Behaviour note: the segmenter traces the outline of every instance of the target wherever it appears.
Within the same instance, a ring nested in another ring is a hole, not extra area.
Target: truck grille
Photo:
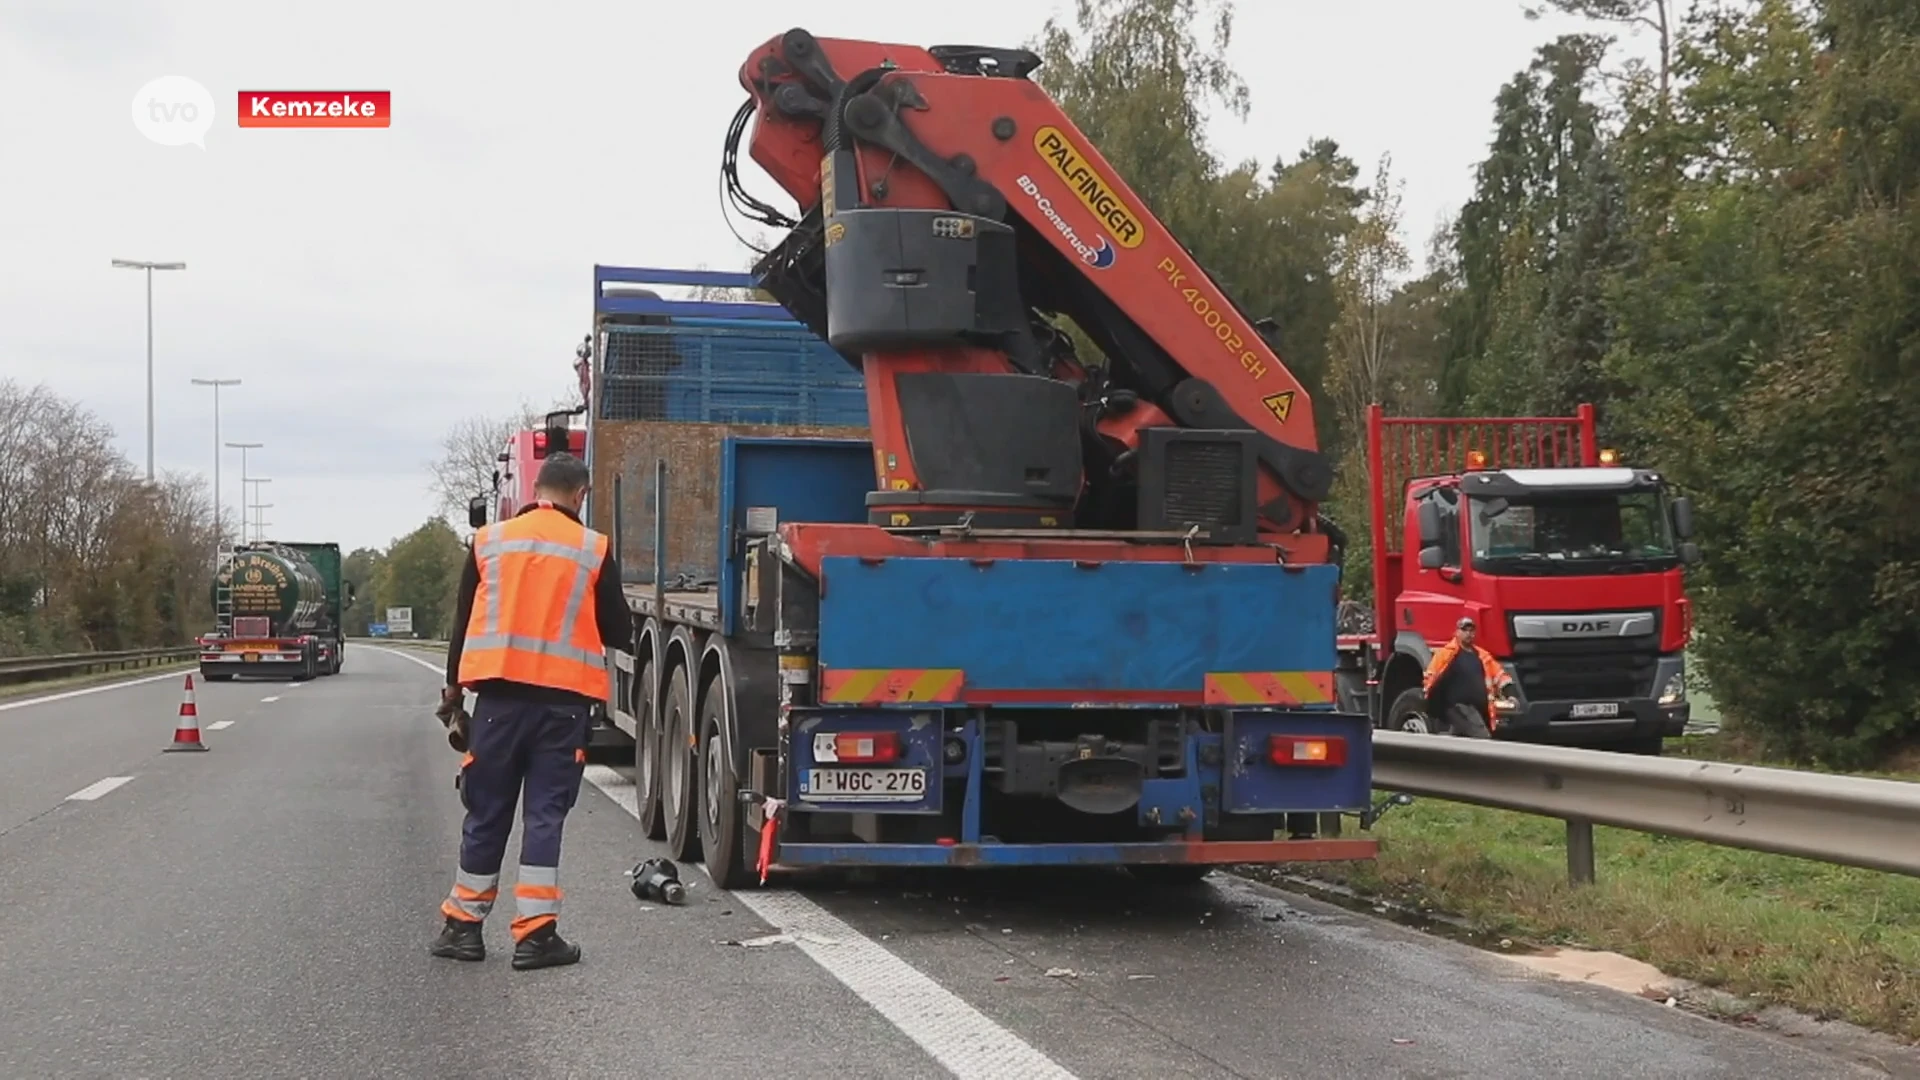
[[[1172,441],[1166,448],[1166,471],[1165,516],[1169,521],[1219,527],[1242,524],[1248,511],[1241,503],[1244,452],[1237,442],[1195,440]]]
[[[1617,639],[1554,640],[1521,640],[1514,642],[1514,665],[1520,688],[1529,701],[1613,700],[1651,697],[1659,654],[1658,634]]]

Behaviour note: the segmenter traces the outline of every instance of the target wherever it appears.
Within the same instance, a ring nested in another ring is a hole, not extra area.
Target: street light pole
[[[147,340],[146,377],[146,477],[149,484],[155,480],[154,453],[154,386],[152,298],[152,272],[156,270],[185,270],[185,262],[161,262],[113,259],[112,266],[116,268],[139,269],[146,273],[146,334]]]
[[[220,429],[220,391],[222,387],[239,385],[243,381],[239,379],[208,379],[192,378],[191,382],[195,385],[212,387],[214,398],[214,430],[215,452],[212,493],[216,547],[225,541],[221,529],[221,494],[219,490],[220,482],[221,446]]]
[[[247,459],[246,455],[248,450],[261,448],[264,444],[256,442],[227,442],[223,444],[229,448],[239,449],[241,453],[241,481],[242,493],[240,505],[242,516],[241,542],[246,543],[246,516],[247,494],[246,488],[247,478],[246,472],[247,466]]]

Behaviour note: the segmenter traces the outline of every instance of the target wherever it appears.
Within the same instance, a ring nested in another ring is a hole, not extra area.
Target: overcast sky
[[[755,45],[797,24],[819,35],[919,43],[1021,44],[1071,0],[981,0],[934,4],[740,0],[718,5],[562,0],[546,3],[333,0],[302,5],[194,0],[0,0],[0,376],[47,384],[105,418],[131,460],[145,467],[144,304],[141,274],[109,268],[111,258],[186,261],[187,271],[155,275],[157,466],[212,473],[212,394],[189,378],[244,378],[223,394],[223,438],[267,444],[249,455],[276,537],[381,546],[430,516],[425,467],[446,427],[467,415],[503,413],[525,398],[543,404],[572,387],[571,350],[588,329],[592,264],[739,267],[746,256],[722,218],[716,181],[724,129],[742,99],[736,70]],[[1471,193],[1471,169],[1489,141],[1492,95],[1566,20],[1525,21],[1519,0],[1242,0],[1230,61],[1251,86],[1252,116],[1215,124],[1213,138],[1229,158],[1291,156],[1312,137],[1332,136],[1367,169],[1386,151],[1405,180],[1408,241],[1421,252],[1434,223]],[[394,126],[384,130],[239,130],[233,110],[240,89],[390,89]],[[134,92],[165,74],[204,83],[219,111],[204,148],[149,143],[130,121]],[[767,202],[791,205],[743,156],[744,181]],[[228,450],[222,480],[229,511],[240,502],[237,454]]]

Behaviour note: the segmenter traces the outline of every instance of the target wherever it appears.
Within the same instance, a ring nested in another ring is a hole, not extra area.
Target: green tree
[[[414,632],[421,637],[442,638],[451,630],[461,565],[466,548],[445,520],[436,516],[391,546],[379,569],[377,591],[383,609],[388,606],[412,608]]]
[[[1250,101],[1243,80],[1221,58],[1232,39],[1233,5],[1225,0],[1079,0],[1071,27],[1050,19],[1034,48],[1044,62],[1035,77],[1138,197],[1251,319],[1273,318],[1282,359],[1316,396],[1327,372],[1327,338],[1338,308],[1332,286],[1334,261],[1365,194],[1354,186],[1359,170],[1331,139],[1315,139],[1293,161],[1277,160],[1269,168],[1251,160],[1228,168],[1211,148],[1204,129],[1210,106],[1244,120]],[[1332,409],[1315,412],[1324,445],[1338,428]]]
[[[350,552],[343,561],[343,578],[356,586],[356,603],[342,614],[348,636],[368,636],[370,624],[382,620],[385,609],[377,590],[385,555],[376,549],[362,548]]]

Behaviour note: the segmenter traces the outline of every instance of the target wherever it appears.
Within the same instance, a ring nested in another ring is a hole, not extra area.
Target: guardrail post
[[[1342,830],[1342,815],[1336,812],[1322,813],[1320,817],[1318,833],[1323,838],[1340,837]]]
[[[1593,827],[1590,821],[1567,818],[1566,826],[1568,872],[1569,884],[1575,887],[1594,883],[1596,875],[1593,833]]]

